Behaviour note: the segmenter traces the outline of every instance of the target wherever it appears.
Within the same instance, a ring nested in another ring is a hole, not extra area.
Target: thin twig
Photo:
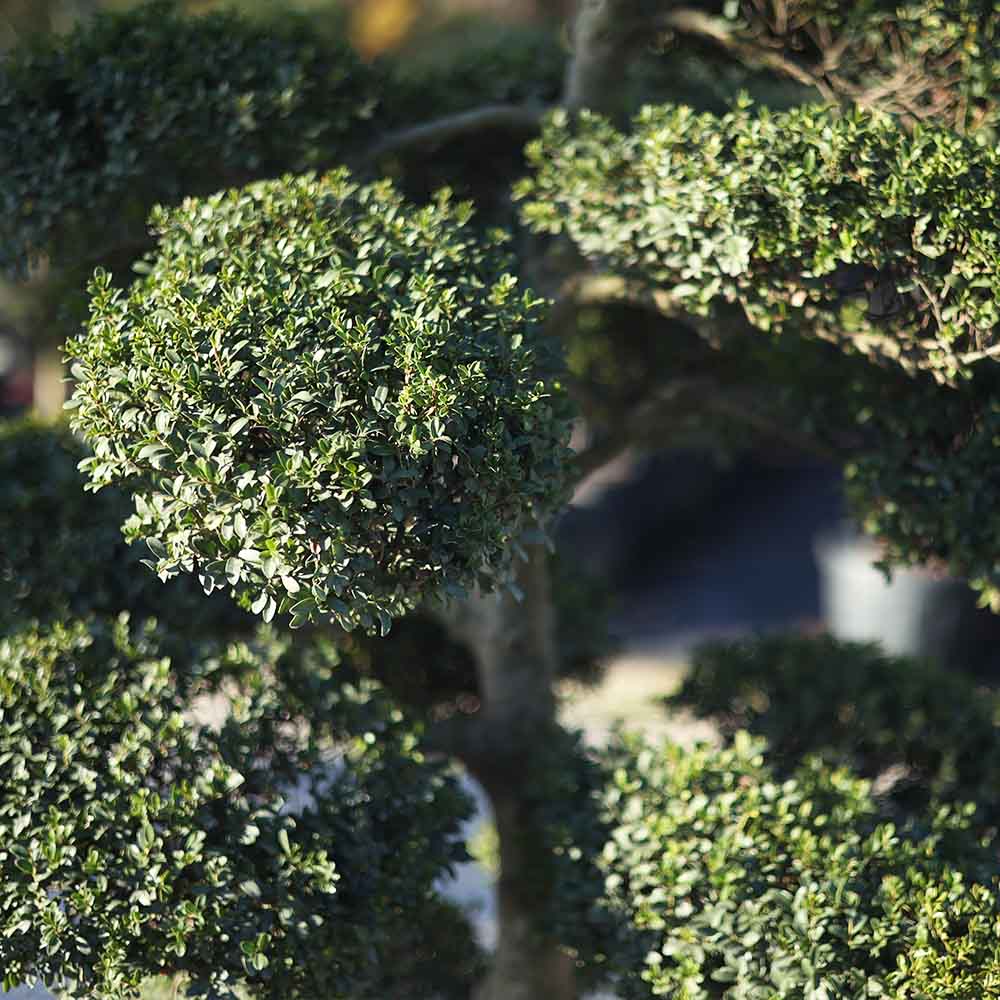
[[[970,352],[957,356],[956,360],[963,365],[999,355],[1000,355],[1000,343],[978,351]]]

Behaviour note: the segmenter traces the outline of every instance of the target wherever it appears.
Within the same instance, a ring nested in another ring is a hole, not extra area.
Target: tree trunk
[[[5,19],[7,23],[16,33],[18,41],[51,32],[52,28],[51,5],[43,0],[7,0],[4,11]]]
[[[530,807],[525,808],[516,781],[487,791],[493,807],[500,846],[501,871],[497,887],[498,942],[493,964],[489,974],[477,993],[476,1000],[576,1000],[573,960],[553,942],[544,937],[544,928],[539,927],[537,913],[549,901],[539,898],[540,887],[531,874],[539,868],[531,859],[532,848],[537,849],[539,841],[532,837],[532,819]]]
[[[576,1000],[572,959],[547,935],[541,916],[557,902],[551,898],[553,887],[546,877],[548,856],[535,811],[534,781],[544,778],[544,746],[556,729],[553,685],[556,669],[553,613],[549,589],[547,555],[542,547],[532,547],[528,561],[521,566],[517,577],[525,597],[520,603],[508,593],[476,595],[455,604],[447,621],[453,633],[470,647],[475,659],[483,706],[454,750],[485,789],[493,807],[500,847],[500,873],[497,889],[498,941],[493,966],[475,1000]]]
[[[573,56],[569,62],[564,87],[563,106],[573,114],[584,108],[609,114],[616,113],[621,97],[622,74],[636,45],[638,23],[642,22],[634,0],[580,0],[571,33]]]
[[[577,1000],[574,961],[546,932],[544,916],[558,907],[545,840],[540,828],[538,783],[543,784],[553,759],[544,749],[557,733],[554,687],[557,670],[554,614],[549,587],[547,553],[535,545],[517,575],[525,598],[519,603],[509,594],[475,595],[454,605],[448,618],[449,628],[473,651],[483,706],[475,719],[451,733],[452,749],[481,783],[493,806],[500,849],[500,873],[497,889],[498,940],[493,965],[475,1000]],[[585,107],[608,112],[615,108],[624,56],[636,42],[636,0],[580,0],[572,30],[573,54],[567,72],[562,105],[572,114]],[[538,269],[542,260],[527,261],[528,270]]]

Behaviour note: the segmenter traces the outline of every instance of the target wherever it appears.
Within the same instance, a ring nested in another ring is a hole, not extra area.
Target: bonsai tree
[[[408,957],[417,995],[449,995],[414,955],[431,938],[414,931],[444,918],[430,886],[457,856],[454,825],[465,809],[438,764],[455,758],[483,783],[499,836],[499,941],[479,999],[572,998],[589,976],[609,975],[630,995],[814,997],[856,992],[953,997],[996,983],[996,904],[982,847],[958,820],[938,820],[941,849],[914,846],[933,824],[925,817],[898,844],[860,784],[824,772],[780,793],[754,752],[678,767],[686,786],[632,743],[595,762],[556,724],[554,681],[589,658],[561,643],[549,554],[553,522],[579,479],[627,445],[722,433],[763,434],[842,460],[856,515],[883,539],[889,563],[940,561],[971,580],[997,607],[996,357],[1000,264],[995,219],[1000,166],[994,140],[997,53],[991,4],[670,4],[656,12],[629,0],[582,0],[564,57],[552,32],[457,33],[459,59],[358,61],[348,46],[296,22],[275,28],[227,14],[188,19],[164,2],[95,18],[65,38],[13,51],[0,67],[0,258],[55,339],[84,312],[86,328],[69,339],[72,427],[90,449],[79,465],[91,489],[131,495],[125,538],[148,551],[147,585],[89,591],[90,560],[60,558],[52,595],[31,574],[33,540],[3,570],[21,600],[1,655],[9,782],[0,801],[3,828],[2,873],[17,889],[0,903],[6,981],[45,975],[69,995],[132,997],[144,974],[179,974],[192,995],[385,996],[392,959]],[[167,586],[182,606],[194,585],[275,629],[259,634],[232,611],[189,642]],[[824,882],[809,881],[839,838],[787,827],[789,816],[834,815],[845,846]],[[753,839],[758,858],[742,882],[711,847],[715,829],[728,850]],[[427,698],[404,679],[414,620],[433,629],[421,645]],[[190,713],[206,691],[226,699],[233,722],[218,733]],[[297,767],[309,774],[308,798],[292,823],[283,804]],[[376,702],[377,725],[349,707],[357,689]],[[73,496],[53,517],[72,526],[79,497]],[[569,449],[571,424],[583,416],[582,445]],[[120,845],[120,826],[138,829],[136,844]],[[148,581],[165,581],[163,615]],[[859,908],[874,885],[879,912]]]

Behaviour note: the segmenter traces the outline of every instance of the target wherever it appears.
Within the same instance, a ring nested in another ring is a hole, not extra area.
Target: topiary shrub
[[[726,303],[737,305],[751,325],[761,330],[788,330],[828,339],[948,381],[965,374],[1000,321],[996,247],[992,232],[1000,164],[996,153],[944,128],[922,127],[909,136],[887,115],[853,110],[834,120],[818,105],[775,114],[742,101],[721,118],[669,105],[644,108],[624,135],[599,116],[585,112],[574,125],[563,112],[552,113],[542,137],[528,148],[533,175],[519,184],[525,221],[539,232],[567,234],[585,256],[601,258],[617,272],[661,290],[677,311],[703,317]]]
[[[339,172],[256,184],[154,214],[160,249],[127,296],[114,291],[106,274],[95,279],[89,334],[67,345],[78,381],[72,419],[96,451],[83,465],[96,488],[117,481],[136,489],[136,514],[126,526],[128,538],[145,537],[163,579],[182,571],[197,573],[207,592],[227,587],[267,620],[289,610],[294,626],[316,616],[330,617],[346,628],[382,626],[429,594],[467,587],[510,560],[512,538],[562,497],[568,425],[553,389],[540,380],[535,347],[538,300],[518,290],[495,240],[480,245],[466,226],[472,210],[442,197],[422,210],[408,207],[386,182],[360,188]]]
[[[352,997],[380,978],[382,951],[416,912],[438,913],[432,882],[464,853],[454,838],[470,804],[442,770],[423,761],[413,732],[375,687],[337,686],[319,650],[286,658],[274,640],[234,646],[213,663],[172,662],[162,657],[156,630],[130,627],[125,616],[116,622],[72,623],[22,631],[0,641],[0,799],[0,961],[5,989],[37,977],[58,985],[63,997],[133,998],[143,977],[156,973],[181,974],[190,995],[210,997],[316,995]],[[225,681],[229,714],[219,729],[196,725],[186,716],[191,697],[214,681]],[[285,693],[279,671],[309,667],[310,714],[296,714],[294,688]],[[292,810],[285,803],[293,787],[300,804]],[[336,759],[323,758],[322,748],[339,748]]]
[[[681,689],[666,702],[712,719],[728,739],[744,728],[767,739],[774,768],[789,774],[806,754],[818,754],[832,763],[848,764],[865,778],[892,780],[888,791],[895,806],[910,811],[923,809],[931,799],[978,802],[982,821],[994,823],[1000,818],[1000,698],[930,661],[885,655],[876,645],[841,641],[828,637],[775,636],[705,644],[697,649]]]
[[[996,844],[985,851],[967,831],[967,818],[945,809],[918,826],[899,828],[883,822],[867,782],[812,759],[784,781],[764,762],[764,744],[741,733],[730,748],[686,750],[672,744],[656,749],[631,736],[610,747],[604,761],[611,779],[604,794],[605,817],[614,830],[600,858],[606,877],[606,904],[633,928],[632,949],[618,953],[619,994],[627,999],[662,995],[685,1000],[736,1000],[777,997],[799,1000],[868,997],[969,1000],[1000,995],[1000,912]],[[962,858],[957,868],[945,858]]]
[[[1000,43],[991,0],[918,0],[904,5],[890,0],[845,5],[835,0],[740,0],[717,5],[719,18],[690,16],[690,7],[671,20],[672,26],[690,41],[699,40],[732,58],[767,67],[818,91],[824,96],[882,108],[911,120],[932,119],[987,143],[997,127],[997,81],[1000,76]]]
[[[433,608],[470,654],[476,685],[463,718],[442,718],[427,741],[482,776],[495,808],[502,876],[498,881],[498,946],[480,1000],[572,1000],[580,965],[614,971],[624,991],[712,997],[896,996],[897,1000],[996,995],[996,905],[983,884],[968,889],[988,859],[959,821],[944,815],[900,835],[879,824],[876,802],[847,777],[813,767],[790,784],[777,782],[750,751],[696,765],[627,747],[611,759],[612,791],[554,722],[560,670],[547,555],[536,524],[568,498],[567,483],[633,444],[676,440],[722,419],[800,443],[794,394],[775,390],[776,381],[801,388],[812,428],[847,466],[868,523],[886,533],[890,558],[951,563],[955,573],[979,579],[998,608],[994,437],[999,286],[996,229],[997,167],[988,130],[974,137],[829,105],[775,115],[741,101],[716,119],[670,105],[645,110],[626,134],[584,109],[617,111],[654,81],[633,70],[631,55],[680,15],[709,15],[714,37],[754,73],[716,73],[700,51],[658,81],[683,81],[710,105],[743,78],[820,50],[823,73],[839,65],[868,90],[895,63],[879,55],[881,27],[903,21],[923,42],[890,34],[883,51],[915,54],[921,82],[959,128],[976,125],[996,102],[988,94],[993,61],[989,3],[856,4],[843,19],[830,3],[639,5],[634,0],[582,0],[570,31],[562,111],[551,118],[529,165],[536,171],[522,187],[528,231],[515,245],[523,273],[558,297],[538,338],[542,307],[517,291],[497,239],[440,197],[425,210],[408,206],[386,183],[358,187],[340,171],[322,177],[280,175],[346,158],[359,175],[397,168],[408,192],[447,179],[505,220],[515,209],[499,188],[520,155],[510,144],[537,124],[537,107],[469,108],[469,93],[536,103],[556,63],[557,39],[540,48],[544,66],[503,90],[520,57],[460,60],[430,103],[461,111],[443,120],[410,122],[428,112],[421,97],[383,104],[369,145],[357,147],[368,87],[333,47],[291,45],[238,23],[129,13],[5,63],[0,169],[3,263],[38,280],[15,293],[50,332],[93,261],[114,268],[123,287],[142,252],[138,281],[117,291],[106,272],[95,279],[89,332],[73,343],[76,421],[94,453],[85,461],[92,483],[135,492],[129,537],[148,539],[161,576],[200,576],[206,589],[231,591],[257,615],[385,629],[423,598],[455,597]],[[69,655],[43,692],[30,676],[34,660],[18,661],[10,753],[42,762],[38,788],[51,777],[64,801],[92,807],[86,770],[49,775],[49,730],[22,745],[17,727],[66,690],[50,726],[95,718],[109,750],[173,716],[199,691],[238,692],[244,726],[145,744],[165,826],[154,824],[151,850],[180,823],[239,873],[262,872],[209,893],[201,869],[191,875],[206,926],[191,931],[184,956],[165,945],[161,911],[132,895],[151,879],[174,877],[171,849],[154,875],[116,868],[107,908],[79,918],[90,939],[59,908],[78,905],[59,886],[107,888],[83,868],[86,857],[59,871],[64,883],[24,889],[28,873],[11,866],[31,919],[15,921],[9,976],[71,973],[83,992],[131,993],[144,972],[176,970],[190,993],[345,997],[443,992],[440,977],[408,987],[388,965],[407,949],[418,981],[439,949],[420,922],[446,921],[429,881],[449,856],[451,820],[462,812],[393,708],[367,723],[367,690],[353,664],[331,679],[329,657],[298,646],[261,654],[260,638],[215,662],[172,656],[159,708],[132,698],[79,692]],[[592,333],[606,338],[653,311],[664,342],[610,355],[587,332],[575,338],[572,366],[547,353],[590,310]],[[269,804],[302,765],[315,795],[292,826],[274,807],[253,845],[225,820]],[[331,897],[317,870],[285,876],[277,853],[258,865],[245,861],[287,831],[342,875]],[[591,412],[604,424],[570,457],[562,381],[605,382]],[[776,338],[828,341],[868,371],[848,381],[809,349],[809,375],[794,348],[769,367]],[[245,183],[260,171],[278,178],[155,212],[152,236],[138,232],[151,202]],[[246,779],[228,803],[202,780],[205,763],[238,768]],[[127,824],[132,803],[100,773],[101,804]],[[49,845],[49,813],[32,813],[28,842]],[[176,788],[206,788],[190,823]],[[858,63],[833,31],[861,26]],[[176,913],[188,884],[173,882],[164,912]],[[340,747],[336,774],[317,755],[326,742]],[[25,798],[37,783],[0,783]],[[121,676],[147,677],[141,656]]]
[[[535,173],[519,185],[524,219],[537,233],[564,234],[616,284],[618,295],[688,322],[727,357],[745,355],[748,336],[759,336],[762,346],[779,334],[827,339],[888,369],[846,385],[838,379],[812,380],[820,398],[807,401],[806,412],[820,412],[825,399],[839,399],[857,441],[845,465],[852,507],[869,528],[885,536],[887,559],[895,563],[939,561],[970,581],[996,610],[1000,597],[990,546],[998,526],[980,498],[995,487],[988,457],[996,434],[996,383],[991,350],[1000,318],[1000,262],[993,230],[1000,166],[996,151],[942,127],[920,126],[909,135],[888,115],[853,110],[833,120],[818,106],[774,114],[742,101],[726,116],[697,115],[685,107],[646,108],[625,134],[597,115],[555,113],[528,156]]]

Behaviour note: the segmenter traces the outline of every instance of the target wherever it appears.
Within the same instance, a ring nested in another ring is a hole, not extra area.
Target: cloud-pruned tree
[[[889,562],[946,562],[997,601],[994,447],[998,270],[991,3],[647,5],[636,0],[582,0],[566,37],[537,60],[482,55],[483,87],[427,63],[363,65],[344,44],[302,27],[274,29],[230,15],[187,18],[165,3],[98,17],[67,36],[10,53],[1,70],[2,263],[44,316],[74,315],[90,276],[86,327],[72,339],[72,426],[89,450],[80,464],[100,500],[132,505],[125,533],[169,587],[195,583],[269,621],[274,634],[249,634],[244,617],[180,644],[166,595],[158,633],[146,588],[88,602],[87,576],[105,571],[71,553],[84,529],[55,503],[59,553],[37,546],[58,577],[50,601],[26,551],[3,572],[23,600],[0,650],[2,821],[29,846],[0,849],[0,869],[19,894],[0,901],[9,978],[48,976],[66,991],[127,1000],[145,974],[174,973],[201,995],[378,997],[410,976],[417,996],[568,1000],[601,975],[626,995],[830,997],[862,988],[895,997],[996,995],[995,871],[960,820],[921,815],[898,837],[856,779],[812,764],[791,785],[779,784],[748,743],[717,756],[624,744],[596,761],[555,723],[555,680],[566,670],[550,581],[551,524],[578,479],[629,444],[735,427],[842,460],[859,516],[882,537]],[[462,762],[487,790],[499,831],[498,945],[481,983],[477,959],[430,983],[435,925],[462,926],[432,893],[433,878],[459,856],[452,835],[465,806],[442,770],[444,757]],[[472,664],[474,690],[423,699],[394,684],[407,614],[441,629],[441,671]],[[218,731],[196,720],[196,695],[213,690],[231,719]],[[281,803],[302,771],[311,802],[294,816]],[[590,421],[576,455],[566,448],[576,402]],[[427,191],[444,180],[487,206],[480,217],[459,197]],[[382,653],[395,664],[379,689],[365,675]],[[758,97],[715,104],[732,81]],[[67,510],[80,509],[79,482],[66,479]],[[670,99],[684,85],[702,106],[691,110]],[[24,509],[49,478],[12,495]],[[554,95],[552,66],[564,60],[564,84]],[[203,925],[174,926],[186,906]],[[429,79],[427,115],[413,93]]]

